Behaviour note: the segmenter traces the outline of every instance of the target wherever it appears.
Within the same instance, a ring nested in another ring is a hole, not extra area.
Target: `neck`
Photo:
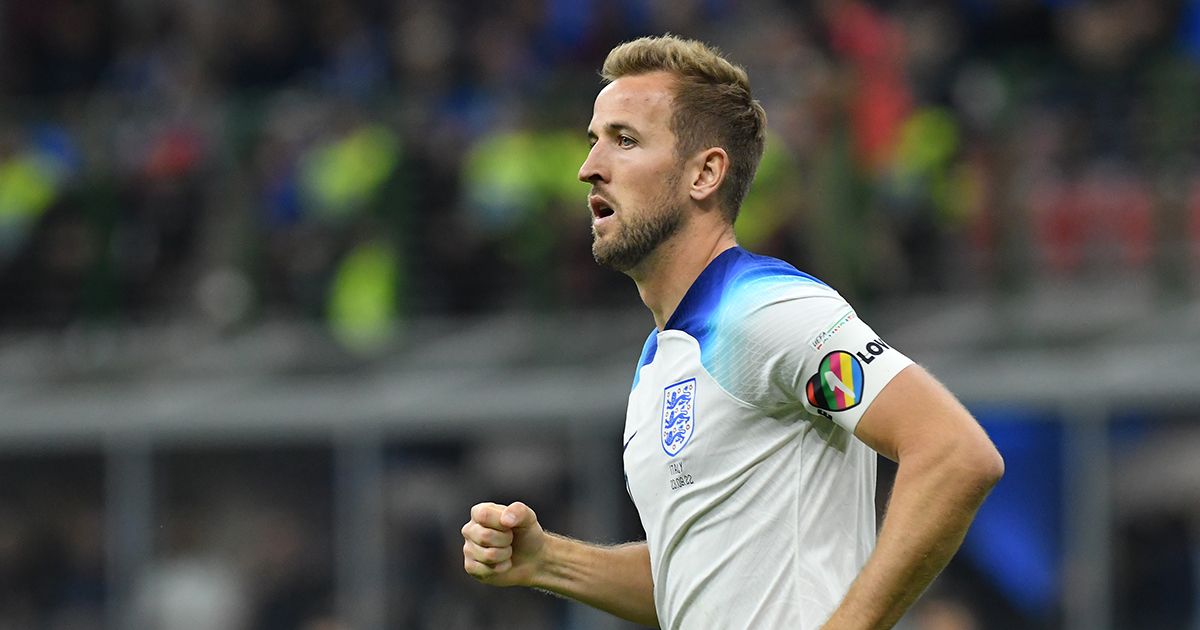
[[[663,243],[636,267],[627,272],[636,284],[643,303],[649,308],[660,331],[665,329],[666,324],[693,283],[708,264],[723,252],[737,245],[731,225],[723,224],[718,226],[704,225],[702,221],[693,221],[685,225],[671,238]]]

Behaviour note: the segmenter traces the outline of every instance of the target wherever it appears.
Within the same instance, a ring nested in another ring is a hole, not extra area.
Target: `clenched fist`
[[[532,509],[518,501],[507,506],[486,502],[477,504],[471,508],[471,520],[464,525],[461,531],[465,541],[463,547],[465,571],[483,583],[496,586],[531,586],[538,571],[546,536]]]

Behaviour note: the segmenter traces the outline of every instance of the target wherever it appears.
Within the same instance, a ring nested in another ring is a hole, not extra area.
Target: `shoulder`
[[[704,332],[722,319],[753,310],[776,301],[814,296],[837,296],[836,292],[822,281],[779,259],[754,254],[738,246],[724,252],[711,262],[696,279],[683,298],[667,326],[694,334]]]
[[[765,360],[781,351],[795,353],[807,347],[815,351],[821,349],[823,336],[829,336],[842,323],[856,318],[853,309],[837,291],[819,279],[775,258],[751,254],[741,249],[738,257],[723,269],[718,300],[714,298],[706,326],[698,328],[698,338],[709,366],[739,353]]]
[[[731,271],[725,290],[714,318],[714,324],[730,333],[760,332],[763,328],[780,332],[786,327],[792,331],[824,326],[831,317],[835,319],[851,311],[850,306],[838,292],[819,279],[775,258],[749,254],[749,259]]]
[[[720,299],[716,301],[708,325],[699,338],[703,365],[724,390],[737,399],[762,409],[775,409],[794,403],[801,387],[800,376],[824,344],[823,338],[840,320],[855,319],[854,311],[839,293],[820,280],[779,259],[747,254],[725,269]]]
[[[755,254],[740,248],[735,248],[735,254],[731,256],[724,270],[724,283],[727,288],[734,291],[750,287],[758,288],[773,287],[805,288],[817,291],[833,291],[828,285],[816,277],[798,269],[788,262],[772,257]]]

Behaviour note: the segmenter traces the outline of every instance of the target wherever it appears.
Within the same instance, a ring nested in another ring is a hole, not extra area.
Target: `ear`
[[[693,159],[696,167],[693,171],[694,175],[688,192],[693,200],[700,202],[711,199],[716,200],[718,191],[729,170],[729,159],[725,149],[718,147],[711,147],[697,154]]]

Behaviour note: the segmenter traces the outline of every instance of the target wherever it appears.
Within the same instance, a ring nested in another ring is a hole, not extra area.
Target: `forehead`
[[[593,124],[601,126],[612,120],[626,120],[631,123],[650,124],[661,123],[664,127],[668,125],[672,110],[672,90],[674,79],[668,72],[654,72],[645,74],[622,77],[607,85],[597,96],[594,107]]]

